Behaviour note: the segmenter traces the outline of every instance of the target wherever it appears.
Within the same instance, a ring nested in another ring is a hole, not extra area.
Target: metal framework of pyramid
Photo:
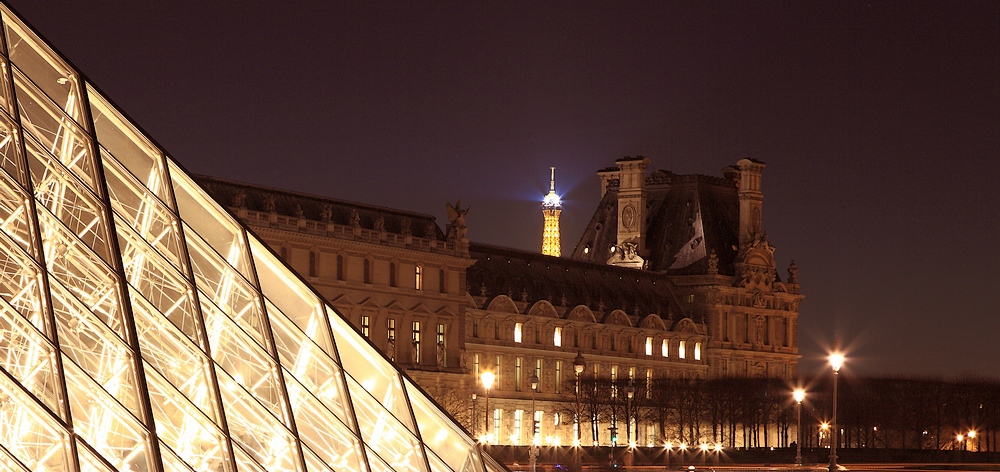
[[[3,29],[0,63],[0,386],[0,469],[7,471],[457,471],[504,470],[480,450],[464,430],[378,352],[253,235],[194,183],[190,177],[6,6],[1,4]]]

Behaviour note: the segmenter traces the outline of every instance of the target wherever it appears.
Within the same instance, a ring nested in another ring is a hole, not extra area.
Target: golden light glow
[[[838,352],[830,353],[829,360],[830,364],[835,372],[839,372],[844,362],[845,357],[842,353]]]
[[[974,439],[976,436],[976,431],[972,430],[970,430],[967,434],[968,438],[970,439]]]
[[[797,403],[801,403],[803,400],[805,396],[805,392],[803,389],[799,388],[794,390],[793,395],[794,398]]]
[[[488,391],[490,390],[494,382],[495,378],[495,374],[490,371],[486,371],[481,374],[481,380],[485,389]]]
[[[701,443],[699,447],[701,451],[708,451],[709,447],[709,445],[705,443]]]

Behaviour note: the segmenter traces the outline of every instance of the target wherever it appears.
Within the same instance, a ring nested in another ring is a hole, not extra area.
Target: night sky
[[[557,191],[564,195],[563,253],[573,250],[600,197],[597,171],[625,155],[646,155],[657,169],[721,176],[720,169],[746,156],[764,161],[764,221],[783,276],[790,260],[795,259],[806,298],[799,317],[804,376],[816,372],[835,336],[847,347],[847,371],[865,375],[1000,376],[1000,247],[1000,2],[638,2],[310,2],[9,0],[15,9],[187,169],[193,172],[434,215],[445,225],[445,202],[469,204],[469,236],[473,241],[540,251],[542,222],[539,201],[547,190],[549,166],[556,166]]]

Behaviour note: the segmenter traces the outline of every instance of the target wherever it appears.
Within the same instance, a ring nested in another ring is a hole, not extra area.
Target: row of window
[[[423,344],[423,321],[411,321],[410,342],[411,347],[410,354],[410,362],[421,365],[424,361],[422,348]],[[446,366],[447,360],[447,325],[437,322],[434,334],[434,346],[437,365]],[[397,347],[397,320],[389,317],[386,321],[386,354],[392,361],[396,361],[399,351]],[[361,334],[367,338],[371,339],[371,315],[361,315],[358,327]]]
[[[523,341],[524,322],[515,322],[513,333],[513,342],[520,345]],[[553,346],[562,347],[563,328],[556,326],[553,331]],[[677,355],[679,359],[687,359],[688,342],[682,340],[678,342]],[[670,351],[670,341],[666,339],[660,339],[660,356],[668,359]],[[654,347],[653,336],[646,336],[645,341],[645,356],[653,356]],[[693,360],[701,360],[701,342],[694,342]],[[611,334],[609,341],[611,351],[616,351],[619,340],[617,336]],[[596,332],[591,340],[591,349],[599,349],[599,336]],[[478,319],[473,319],[473,330],[472,337],[479,338]],[[580,348],[580,329],[574,332],[574,348]],[[542,344],[541,329],[536,328],[534,331],[536,344]],[[499,323],[494,323],[494,339],[501,339]],[[633,343],[628,339],[624,339],[628,353],[633,353]]]
[[[308,251],[308,265],[305,271],[298,270],[310,277],[318,277],[320,272],[319,267],[320,254],[316,251]],[[374,283],[375,275],[373,260],[365,257],[362,262],[362,282],[370,285]],[[420,264],[413,266],[412,288],[416,290],[424,290],[425,268]],[[400,286],[399,270],[400,264],[391,261],[388,266],[388,273],[387,282],[390,287],[396,287]],[[336,259],[335,274],[336,280],[342,281],[347,279],[347,259],[342,255],[337,254]],[[438,286],[440,293],[447,293],[447,272],[444,268],[438,271]],[[287,247],[281,246],[279,252],[282,259],[298,269],[297,261],[291,256],[291,252]],[[407,284],[411,283],[411,279],[406,279]]]
[[[539,394],[548,389],[544,379],[544,363],[542,358],[535,358],[532,366],[530,359],[526,365],[524,357],[515,357],[513,369],[514,379],[513,383],[514,391],[521,391],[530,390],[533,377],[537,377],[538,381],[536,390]],[[564,380],[575,378],[575,372],[571,363],[565,366],[569,368],[568,377],[564,377],[564,364],[562,360],[555,360],[553,365],[553,375],[552,392],[558,394],[563,392]],[[491,356],[494,360],[492,371],[494,378],[493,388],[502,389],[503,383],[502,375],[505,364],[502,355]],[[474,377],[478,383],[482,373],[487,370],[484,364],[485,355],[475,353],[472,360],[473,365],[472,370]],[[653,368],[645,368],[645,376],[646,394],[648,398],[653,377]],[[610,365],[610,377],[613,382],[618,380],[619,372],[619,365]],[[636,367],[632,366],[627,369],[628,380],[636,382]],[[591,366],[594,377],[599,377],[601,373],[601,364],[596,363]],[[701,343],[695,343],[694,351],[697,361],[701,356]],[[686,347],[685,342],[681,341],[680,347],[682,351]],[[531,366],[533,370],[525,370]]]

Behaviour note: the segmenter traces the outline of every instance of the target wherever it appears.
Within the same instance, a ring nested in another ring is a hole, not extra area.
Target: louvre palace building
[[[449,221],[440,226],[434,216],[189,174],[9,7],[0,3],[0,412],[0,469],[15,471],[389,471],[481,472],[505,470],[477,442],[573,444],[581,427],[567,407],[579,398],[579,378],[623,379],[640,386],[663,378],[796,377],[799,291],[794,264],[781,278],[763,225],[762,162],[744,158],[715,176],[647,172],[648,158],[623,158],[599,172],[603,197],[576,248],[561,254],[558,219],[562,208],[553,183],[542,204],[544,227],[540,253],[471,243],[476,225],[466,226],[466,208],[449,205]],[[640,443],[662,441],[667,433],[641,421],[634,427]],[[602,425],[581,444],[609,444],[612,434]],[[491,388],[482,386],[483,374],[493,374]]]
[[[449,222],[440,227],[433,216],[202,176],[197,181],[312,286],[368,340],[458,419],[480,441],[504,444],[572,445],[581,436],[581,445],[621,443],[605,424],[577,437],[575,414],[577,363],[586,378],[628,379],[629,384],[648,385],[657,378],[702,379],[734,377],[798,378],[797,316],[801,299],[794,263],[781,278],[763,225],[762,162],[743,158],[717,176],[679,175],[664,171],[647,172],[649,158],[632,156],[599,171],[602,198],[577,246],[564,257],[545,254],[559,251],[558,215],[562,208],[553,186],[541,205],[545,222],[541,253],[469,242],[463,208],[449,204]],[[662,444],[670,435],[642,422],[633,426],[638,444]],[[495,379],[487,395],[481,379],[487,371]]]

